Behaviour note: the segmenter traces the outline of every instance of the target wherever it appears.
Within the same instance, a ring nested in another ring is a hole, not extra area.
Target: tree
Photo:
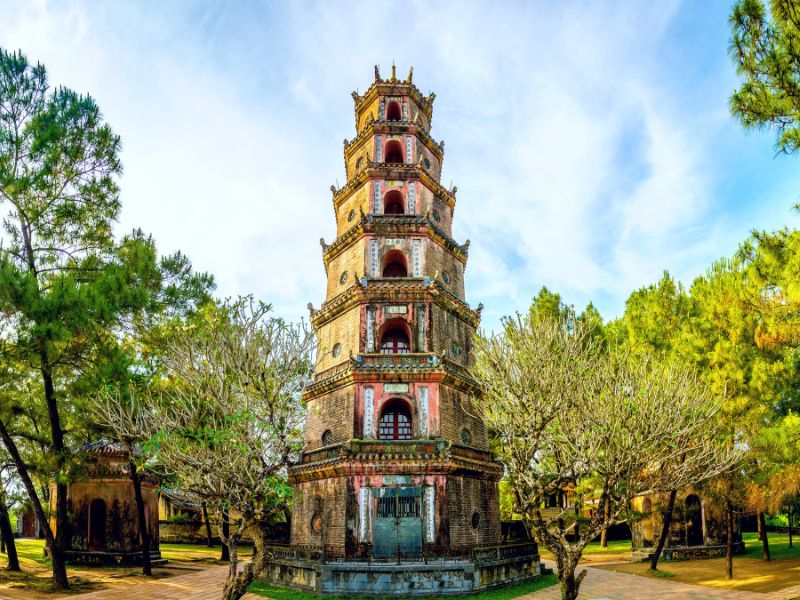
[[[774,129],[777,133],[776,147],[780,152],[791,154],[800,149],[800,7],[795,0],[769,0],[769,13],[761,0],[737,0],[729,19],[732,31],[730,53],[742,82],[741,87],[734,91],[730,99],[730,108],[733,115],[747,129]]]
[[[282,511],[292,491],[286,480],[286,467],[299,456],[302,444],[303,406],[300,394],[313,369],[313,334],[303,326],[293,326],[270,316],[270,307],[245,297],[226,304],[205,306],[195,318],[183,326],[182,335],[171,337],[163,357],[168,376],[161,395],[151,396],[142,412],[148,415],[148,426],[158,430],[150,442],[160,466],[176,479],[180,488],[205,505],[216,515],[218,525],[228,521],[232,527],[227,535],[220,527],[220,539],[229,550],[230,565],[223,593],[224,600],[240,599],[254,578],[262,571],[269,557],[266,547],[266,525],[272,516]],[[240,572],[237,547],[242,536],[249,528],[257,548],[253,558]]]
[[[0,456],[4,461],[0,465],[0,538],[3,546],[2,551],[6,553],[8,561],[7,570],[12,571],[21,571],[20,567],[13,532],[11,525],[9,513],[13,507],[14,503],[11,485],[12,485],[13,463],[5,461],[5,457]]]
[[[0,435],[43,527],[56,590],[69,587],[63,553],[68,544],[67,485],[70,479],[67,433],[87,427],[82,402],[99,385],[126,373],[128,364],[117,343],[122,331],[138,318],[164,303],[177,302],[176,291],[188,280],[199,289],[211,285],[210,277],[192,277],[187,260],[179,254],[158,259],[153,241],[137,230],[117,242],[111,229],[119,213],[118,187],[120,139],[104,121],[94,100],[66,88],[50,89],[43,65],[30,65],[24,55],[0,50],[0,201],[8,210],[3,221],[3,242],[0,248],[0,304],[5,326],[13,334],[3,340],[2,362],[14,365],[26,382],[36,377],[39,396],[24,398],[10,392],[3,395],[0,410]],[[43,443],[44,457],[33,457],[25,453],[25,433],[13,428],[20,411],[35,423],[37,443]],[[34,481],[35,475],[55,482],[55,535],[51,528]],[[37,473],[29,471],[32,466],[43,468]]]
[[[728,468],[737,457],[719,442],[715,421],[719,406],[691,369],[634,356],[614,348],[604,351],[585,323],[575,319],[538,319],[520,315],[505,320],[501,335],[477,336],[475,376],[483,387],[483,401],[476,408],[496,437],[499,454],[523,514],[537,541],[555,554],[563,599],[574,600],[585,572],[574,575],[585,545],[609,526],[626,519],[630,500],[637,495],[664,492],[696,483]],[[570,503],[556,517],[546,517],[541,510],[547,497],[566,489],[572,490]],[[582,522],[573,542],[566,536],[578,521]]]

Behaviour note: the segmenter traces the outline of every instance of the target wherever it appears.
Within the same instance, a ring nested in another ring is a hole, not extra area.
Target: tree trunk
[[[762,527],[761,512],[757,512],[757,527],[758,539],[759,541],[763,541],[763,532]]]
[[[3,499],[0,497],[0,536],[4,542],[8,560],[7,570],[12,571],[21,571],[12,529],[7,507]]]
[[[208,513],[206,504],[202,502],[202,514],[205,524],[206,533],[207,541],[207,547],[212,547],[213,543],[211,525],[210,525]]]
[[[69,588],[69,583],[67,575],[65,557],[63,552],[56,542],[51,528],[28,471],[27,466],[22,459],[17,447],[7,430],[4,422],[0,419],[0,436],[15,465],[17,473],[21,480],[31,501],[34,512],[45,534],[45,543],[51,560],[53,584],[56,590],[65,590]]]
[[[220,560],[230,562],[231,558],[229,548],[227,544],[224,540],[229,539],[230,533],[230,526],[227,513],[224,513],[222,517],[222,523],[221,525],[223,542],[222,547]]]
[[[56,590],[63,590],[68,588],[64,553],[67,548],[68,522],[67,489],[66,483],[56,482],[56,509],[55,513],[56,527],[54,542],[55,552],[51,550],[50,557],[53,564],[53,582]],[[60,482],[65,456],[64,438],[60,420],[53,382],[52,371],[44,340],[40,344],[39,354],[41,363],[40,369],[44,386],[45,397],[51,429],[52,451],[56,459],[56,466]]]
[[[603,519],[604,527],[601,534],[600,547],[603,548],[608,548],[607,539],[607,532],[608,526],[607,528],[608,516],[609,516],[608,511],[608,507],[607,503],[604,512],[604,517]]]
[[[765,516],[764,512],[759,512],[758,521],[759,519],[759,527],[761,530],[761,536],[763,552],[763,561],[770,561],[771,559],[768,540],[768,535],[766,527]]]
[[[658,562],[669,535],[677,493],[677,489],[672,489],[670,493],[667,506],[662,514],[662,528],[656,548],[651,558],[650,570],[657,570]]]
[[[144,576],[152,576],[152,570],[150,556],[151,544],[145,511],[145,507],[141,487],[141,478],[138,474],[134,460],[130,460],[129,463],[130,476],[133,484],[139,525],[139,530],[142,549],[142,571]]]
[[[556,553],[556,559],[562,600],[576,600],[578,596],[580,585],[587,572],[585,569],[576,577],[575,572],[578,563],[579,557],[573,557],[562,551]]]
[[[726,578],[730,580],[733,579],[733,547],[734,525],[733,503],[729,500],[727,502],[727,530],[726,553]]]
[[[789,543],[789,548],[793,547],[792,531],[793,521],[793,507],[790,507],[788,513],[788,521]]]

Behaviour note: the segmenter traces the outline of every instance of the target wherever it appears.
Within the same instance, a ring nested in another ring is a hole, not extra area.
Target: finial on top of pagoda
[[[396,76],[396,67],[394,61],[393,61],[392,65],[392,69],[391,80],[389,81],[395,82],[397,81]]]
[[[380,81],[380,76],[379,65],[376,64],[374,67],[374,73],[375,81]]]
[[[411,66],[410,69],[406,82],[408,83],[412,83],[413,79],[413,66]]]

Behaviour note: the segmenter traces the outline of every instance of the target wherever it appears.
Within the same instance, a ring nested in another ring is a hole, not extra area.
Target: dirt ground
[[[122,588],[145,580],[140,567],[101,567],[67,566],[71,587],[68,593],[53,593],[51,586],[51,571],[48,562],[43,553],[43,544],[42,540],[18,539],[17,546],[22,570],[21,574],[5,571],[5,557],[0,555],[0,598],[12,600],[54,600],[80,593],[85,593],[105,589]],[[220,552],[220,547],[210,548],[203,546],[162,544],[161,555],[169,561],[166,566],[154,568],[154,578],[162,579],[206,569],[211,566],[224,564],[217,560]]]

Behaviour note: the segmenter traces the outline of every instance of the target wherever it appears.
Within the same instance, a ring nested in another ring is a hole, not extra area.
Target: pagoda
[[[319,591],[391,594],[463,592],[540,575],[535,543],[502,546],[497,485],[503,470],[489,451],[486,427],[471,408],[480,393],[469,371],[473,363],[473,336],[479,324],[481,305],[474,309],[465,302],[464,277],[470,242],[460,243],[451,237],[457,188],[447,189],[440,182],[445,144],[430,137],[434,94],[423,95],[412,82],[413,68],[405,80],[398,80],[393,65],[390,79],[382,79],[376,66],[374,82],[362,96],[354,91],[356,137],[344,142],[346,185],[332,190],[337,236],[330,245],[321,240],[327,283],[326,300],[318,310],[309,305],[319,348],[314,380],[304,391],[307,413],[304,453],[289,473],[294,492],[290,548],[273,548],[275,561],[270,571],[273,580]]]

